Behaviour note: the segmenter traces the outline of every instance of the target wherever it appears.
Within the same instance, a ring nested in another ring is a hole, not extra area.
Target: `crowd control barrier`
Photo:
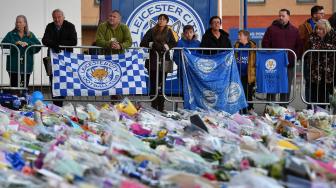
[[[42,48],[40,54],[36,57],[35,61],[34,70],[31,76],[31,81],[29,85],[29,91],[43,91],[44,95],[46,101],[53,101],[76,102],[114,102],[122,100],[126,96],[117,96],[119,95],[111,96],[69,96],[58,98],[53,98],[52,93],[51,76],[47,76],[47,69],[45,63],[48,56],[48,49],[46,46],[38,45],[32,45],[27,48],[27,52],[31,48]],[[92,58],[97,58],[99,59],[103,57],[103,50],[101,47],[93,46],[60,46],[61,49],[68,48],[72,48],[75,53],[81,54],[92,55]],[[152,101],[158,96],[157,87],[159,86],[155,86],[150,93],[150,88],[148,87],[148,93],[144,94],[130,95],[126,95],[130,100],[138,102],[148,102]],[[126,51],[140,50],[144,50],[144,61],[146,67],[151,67],[150,64],[159,62],[157,61],[159,60],[153,61],[149,58],[148,53],[149,49],[143,48],[130,48]],[[150,75],[152,71],[148,69],[146,77],[147,86],[151,86],[150,85]],[[156,80],[160,79],[159,78],[158,74],[156,74]],[[27,54],[24,55],[27,56]]]
[[[335,82],[336,76],[335,77],[336,69],[336,50],[307,50],[302,57],[302,72],[303,74],[301,80],[301,97],[303,102],[309,105],[330,105],[330,95],[332,95],[335,86]]]
[[[175,62],[174,69],[173,73],[163,74],[163,80],[168,80],[165,82],[163,82],[163,88],[165,88],[163,94],[166,100],[173,103],[183,103],[183,97],[184,93],[182,80],[183,70],[182,66],[185,66],[185,59],[182,53],[184,48],[173,48],[172,50],[165,52],[170,54],[171,59]],[[289,86],[290,94],[274,94],[256,93],[256,84],[248,84],[247,79],[241,81],[244,88],[245,85],[245,95],[247,95],[248,103],[253,104],[263,104],[272,103],[283,104],[287,104],[291,102],[295,99],[296,93],[296,66],[293,66],[287,69],[287,73],[289,82]],[[192,51],[199,54],[209,55],[213,55],[224,51],[228,51],[233,50],[235,54],[236,60],[240,58],[241,52],[246,52],[249,56],[253,53],[255,54],[260,51],[267,52],[286,51],[290,61],[292,59],[292,64],[296,65],[297,62],[297,57],[294,51],[290,49],[284,49],[262,48],[187,48],[187,50]],[[237,67],[240,72],[240,76],[242,73],[242,64],[237,63]],[[166,71],[166,63],[163,63],[162,69]],[[182,64],[178,67],[177,64]],[[163,62],[168,61],[164,59]]]

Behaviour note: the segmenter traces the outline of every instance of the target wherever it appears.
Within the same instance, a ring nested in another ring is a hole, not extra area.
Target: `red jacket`
[[[264,35],[262,42],[262,47],[265,48],[287,48],[292,50],[296,53],[297,57],[297,58],[301,58],[302,52],[302,42],[299,35],[298,29],[290,23],[284,26],[278,20],[274,20],[276,21],[273,21],[272,25],[268,27]],[[294,58],[293,54],[289,52],[288,59],[289,57],[289,67],[293,67],[294,65]]]

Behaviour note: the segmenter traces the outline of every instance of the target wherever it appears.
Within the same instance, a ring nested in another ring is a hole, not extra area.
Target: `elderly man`
[[[109,54],[117,54],[124,53],[125,49],[129,48],[132,44],[132,40],[130,31],[127,25],[121,23],[121,15],[119,11],[118,10],[114,10],[109,13],[107,21],[100,24],[98,27],[96,35],[96,45],[104,48],[104,54],[108,55]]]
[[[45,31],[44,35],[42,39],[42,43],[50,48],[51,48],[57,52],[59,52],[60,48],[59,47],[60,45],[67,46],[73,46],[77,45],[77,35],[76,30],[74,25],[66,20],[65,19],[63,11],[59,9],[55,9],[52,13],[53,22],[49,23],[46,28]],[[69,48],[64,50],[72,52],[74,50]]]
[[[59,9],[55,9],[52,13],[53,22],[49,23],[46,28],[42,39],[42,43],[46,46],[52,49],[56,52],[60,52],[61,48],[60,47],[61,45],[66,46],[76,46],[77,44],[77,34],[74,25],[66,20],[65,19],[63,11]],[[56,105],[61,106],[62,106],[64,102],[60,101],[65,98],[63,97],[53,97],[53,99],[59,99],[52,102]],[[67,48],[63,50],[71,52],[74,50],[71,48]],[[49,76],[50,82],[51,84],[52,82],[52,75]],[[49,55],[49,49],[48,51],[48,57]],[[44,61],[46,60],[45,58]]]

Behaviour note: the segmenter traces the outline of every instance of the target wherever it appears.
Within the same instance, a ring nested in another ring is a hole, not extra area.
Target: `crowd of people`
[[[228,33],[221,29],[222,21],[220,17],[216,16],[211,17],[209,23],[210,27],[205,33],[199,42],[192,25],[184,25],[182,35],[179,40],[172,28],[168,25],[169,17],[165,14],[160,14],[155,26],[147,31],[141,41],[140,46],[150,48],[150,62],[145,63],[150,75],[150,93],[154,96],[156,86],[162,86],[162,74],[172,73],[173,60],[181,71],[182,62],[180,53],[174,52],[173,58],[166,52],[175,47],[228,48],[235,48],[236,59],[246,99],[251,102],[254,94],[254,88],[256,84],[256,51],[243,49],[250,49],[257,48],[256,43],[251,40],[249,30],[239,30],[237,42],[230,41]],[[336,20],[336,12],[328,20],[324,18],[324,6],[315,5],[311,9],[311,17],[297,27],[290,22],[290,11],[286,9],[281,9],[278,16],[267,29],[262,40],[262,48],[284,48],[293,50],[299,60],[304,52],[310,49],[317,50],[336,50],[336,36],[335,32]],[[21,56],[18,61],[15,49],[11,50],[10,58],[7,58],[7,64],[6,69],[9,74],[11,87],[24,86],[28,86],[30,76],[33,71],[33,55],[38,52],[41,48],[29,48],[32,50],[27,55],[27,66],[23,66],[25,50],[29,46],[41,43],[29,29],[27,19],[23,14],[16,17],[15,28],[7,34],[1,43],[11,43],[16,45],[20,51]],[[306,55],[304,66],[306,100],[310,102],[328,102],[328,96],[331,92],[336,78],[335,73],[335,55],[329,53],[311,52]],[[96,34],[95,46],[102,47],[102,54],[119,54],[124,53],[126,49],[131,47],[132,41],[130,30],[127,25],[121,23],[122,14],[117,10],[113,10],[109,14],[107,20],[99,24]],[[61,49],[60,46],[76,46],[78,41],[77,34],[74,24],[66,20],[63,11],[56,8],[52,13],[53,22],[49,23],[46,28],[42,40],[42,44],[57,52],[61,50],[72,52],[72,48]],[[294,69],[296,60],[294,54],[288,54],[288,64],[287,68],[288,82],[288,93],[280,93],[280,101],[289,101],[293,79],[295,74]],[[157,98],[153,100],[152,107],[162,111],[164,107],[164,99],[161,91]],[[249,104],[243,113],[253,112],[253,105]],[[275,101],[275,94],[268,94],[267,98],[271,101]],[[57,105],[62,106],[62,97],[53,102]],[[154,61],[158,60],[166,65],[164,71],[161,64]],[[203,52],[210,55],[219,52],[213,51]],[[157,72],[159,73],[159,82],[155,81]],[[177,78],[182,79],[180,70]],[[52,83],[52,73],[49,78]]]

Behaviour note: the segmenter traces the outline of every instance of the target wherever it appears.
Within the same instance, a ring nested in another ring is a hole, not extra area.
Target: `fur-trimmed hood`
[[[195,33],[192,39],[193,40],[197,40],[198,39],[198,35]],[[186,40],[187,40],[186,35],[185,37],[184,33],[181,34],[181,39]]]

